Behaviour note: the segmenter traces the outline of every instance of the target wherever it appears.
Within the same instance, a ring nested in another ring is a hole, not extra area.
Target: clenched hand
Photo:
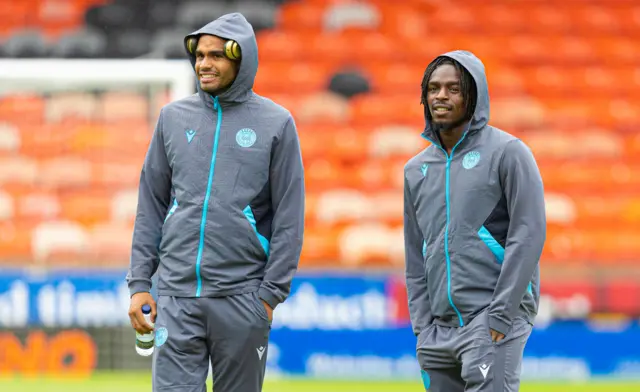
[[[129,314],[131,325],[139,334],[145,334],[153,331],[153,327],[146,322],[141,309],[143,305],[149,305],[151,308],[151,319],[155,324],[156,316],[156,304],[150,293],[146,292],[139,292],[132,296],[128,314]]]

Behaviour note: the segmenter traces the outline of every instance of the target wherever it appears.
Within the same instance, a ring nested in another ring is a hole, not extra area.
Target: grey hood
[[[253,28],[243,15],[239,13],[231,13],[222,16],[206,25],[200,29],[184,37],[183,45],[195,72],[195,56],[190,53],[187,49],[186,43],[189,38],[196,37],[203,35],[211,35],[226,39],[230,39],[236,41],[240,46],[242,54],[242,58],[238,74],[230,88],[218,97],[219,101],[223,103],[237,103],[247,101],[251,96],[252,91],[258,67],[258,52],[257,43]],[[200,90],[198,82],[198,92],[204,99],[207,94]],[[210,99],[205,100],[210,102]]]
[[[476,107],[468,131],[471,132],[479,131],[488,124],[490,116],[490,103],[487,80],[484,65],[480,59],[470,52],[461,50],[457,50],[443,54],[438,57],[446,57],[454,60],[458,62],[466,69],[470,72],[475,81],[477,94]],[[439,140],[432,128],[430,111],[426,104],[424,108],[425,124],[425,129],[422,135],[427,139],[435,141]]]

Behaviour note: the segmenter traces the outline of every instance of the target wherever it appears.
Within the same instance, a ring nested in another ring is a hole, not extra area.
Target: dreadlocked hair
[[[465,119],[468,120],[472,118],[475,110],[477,99],[477,93],[475,81],[469,71],[457,61],[449,57],[443,56],[439,56],[426,67],[421,85],[422,92],[421,99],[421,104],[425,106],[425,113],[431,121],[431,116],[430,112],[427,108],[428,84],[433,72],[439,67],[446,64],[453,65],[458,71],[461,76],[460,79],[460,88],[466,107]]]

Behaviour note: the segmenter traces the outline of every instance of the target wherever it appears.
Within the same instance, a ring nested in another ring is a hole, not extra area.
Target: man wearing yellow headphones
[[[210,361],[216,392],[259,392],[262,388],[273,309],[289,295],[291,281],[297,269],[302,243],[304,220],[304,175],[299,141],[294,121],[289,111],[252,91],[258,65],[257,43],[252,27],[240,13],[223,16],[184,38],[184,44],[198,81],[196,94],[163,107],[142,168],[130,266],[127,279],[131,295],[130,317],[132,326],[139,333],[155,332],[155,347],[153,355],[153,391],[204,392]],[[158,307],[150,294],[151,278],[158,271]],[[145,304],[150,306],[154,328],[145,322],[141,309]]]

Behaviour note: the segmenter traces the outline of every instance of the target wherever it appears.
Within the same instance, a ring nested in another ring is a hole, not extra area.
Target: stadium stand
[[[254,90],[289,107],[298,122],[306,169],[308,193],[307,226],[302,266],[307,267],[399,267],[403,264],[402,233],[402,167],[408,158],[427,145],[419,136],[423,124],[418,87],[428,61],[444,51],[461,48],[473,51],[486,63],[492,101],[492,124],[522,137],[534,150],[544,177],[548,202],[549,233],[543,261],[544,268],[571,267],[594,275],[638,266],[640,250],[640,100],[640,4],[625,0],[609,0],[605,7],[596,2],[539,0],[450,2],[407,0],[399,3],[380,0],[350,2],[326,0],[286,1],[181,1],[23,0],[4,4],[0,11],[1,56],[10,57],[109,58],[183,58],[181,39],[187,33],[226,12],[241,10],[253,24],[258,36],[261,63]],[[135,93],[104,95],[1,96],[0,108],[0,261],[6,263],[123,265],[127,264],[139,169],[149,139],[149,102]],[[604,298],[622,298],[631,293],[638,299],[638,284],[609,284]],[[638,301],[612,300],[618,310],[640,312]],[[567,290],[595,297],[593,286],[563,284]],[[126,131],[128,144],[117,142]],[[126,130],[117,125],[126,120]]]

